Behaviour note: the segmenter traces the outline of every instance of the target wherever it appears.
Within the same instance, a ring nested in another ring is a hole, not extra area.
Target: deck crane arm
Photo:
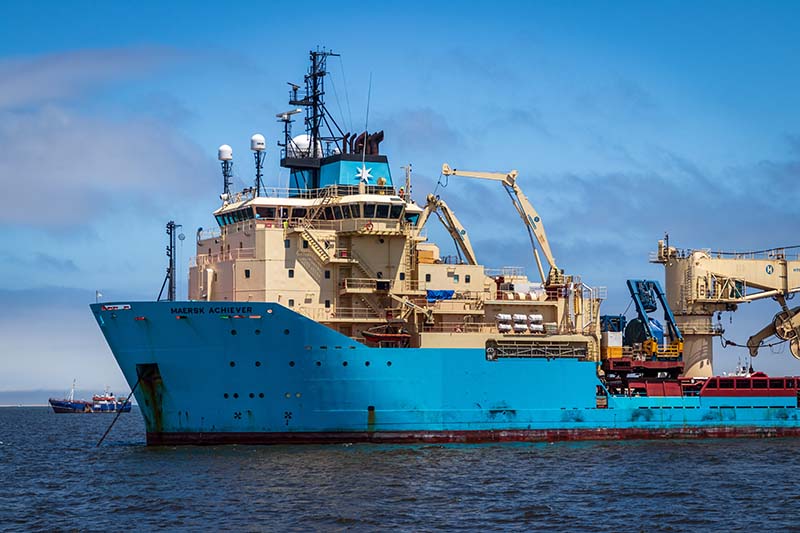
[[[705,250],[679,250],[660,240],[658,252],[654,261],[665,265],[667,270],[667,293],[674,309],[680,309],[684,319],[705,316],[709,317],[719,311],[735,310],[739,304],[769,298],[776,299],[781,309],[766,326],[749,338],[747,345],[752,356],[756,356],[763,341],[773,335],[788,343],[793,356],[800,359],[800,305],[790,309],[786,302],[800,291],[800,246],[777,248],[744,253],[712,252]]]
[[[638,317],[646,333],[647,339],[643,344],[644,351],[650,355],[657,356],[661,355],[682,357],[684,340],[660,283],[655,280],[628,279],[627,285],[635,306]],[[657,341],[657,337],[650,320],[649,313],[657,310],[657,301],[664,313],[664,318],[670,338],[669,350],[661,351]]]
[[[445,228],[453,239],[460,252],[463,256],[467,264],[474,265],[478,264],[475,253],[473,249],[466,230],[449,207],[444,200],[436,196],[429,194],[427,198],[427,203],[421,215],[417,224],[418,232],[422,229],[430,216],[435,213],[439,218]]]
[[[501,182],[506,190],[528,231],[537,267],[543,282],[549,285],[560,280],[560,273],[552,253],[541,218],[536,210],[517,184],[518,171],[514,170],[507,173],[484,172],[457,170],[445,163],[442,167],[442,174],[448,176],[458,176],[492,180]],[[541,261],[534,242],[538,243],[550,268],[549,276],[545,277]]]

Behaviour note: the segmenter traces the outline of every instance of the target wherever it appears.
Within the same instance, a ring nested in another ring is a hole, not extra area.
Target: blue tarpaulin
[[[431,303],[436,301],[452,299],[455,291],[453,290],[427,290],[427,302]]]

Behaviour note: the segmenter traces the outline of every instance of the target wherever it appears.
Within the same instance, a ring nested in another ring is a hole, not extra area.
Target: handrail
[[[255,248],[236,248],[229,251],[220,252],[209,254],[198,254],[195,258],[195,264],[198,266],[202,266],[217,263],[223,261],[228,261],[242,259],[250,259],[255,258]]]

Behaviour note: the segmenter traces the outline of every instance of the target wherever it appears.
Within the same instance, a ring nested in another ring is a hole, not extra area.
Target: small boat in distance
[[[109,392],[107,387],[103,394],[93,395],[92,401],[80,400],[74,399],[75,385],[74,379],[68,398],[60,399],[50,398],[49,402],[55,413],[105,413],[130,412],[131,408],[131,402],[115,397],[113,393]]]

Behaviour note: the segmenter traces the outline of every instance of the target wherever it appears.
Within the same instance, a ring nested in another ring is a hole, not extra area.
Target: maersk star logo
[[[366,184],[368,183],[370,178],[372,178],[371,173],[371,168],[367,168],[363,163],[361,168],[357,169],[357,173],[356,177],[362,182]]]

